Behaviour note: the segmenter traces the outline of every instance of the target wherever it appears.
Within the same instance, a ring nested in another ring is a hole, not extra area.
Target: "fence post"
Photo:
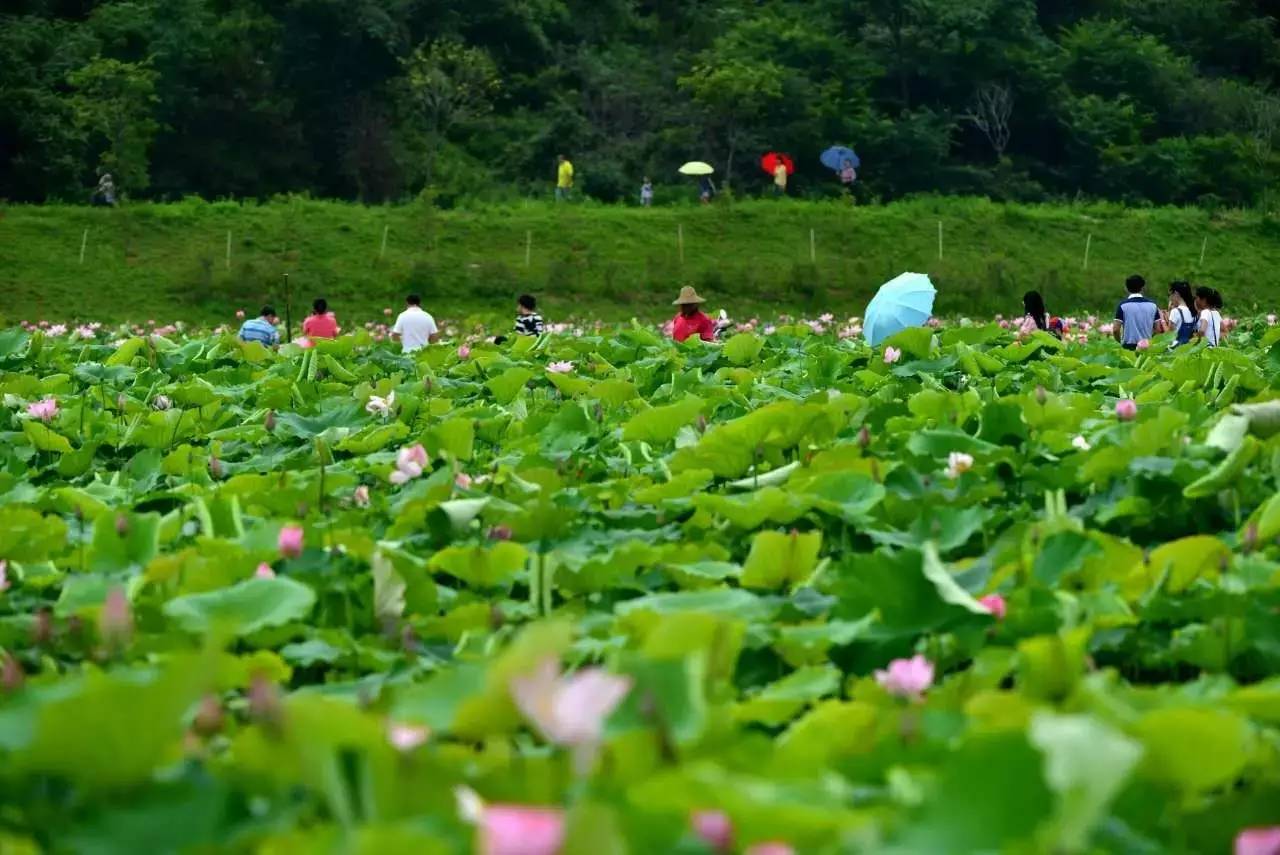
[[[1198,266],[1203,266],[1204,262],[1205,255],[1207,247],[1207,234],[1202,241],[1202,247],[1200,253]]]
[[[385,254],[389,230],[389,225],[384,224],[384,228],[380,247],[379,260],[382,260]]]
[[[680,263],[684,264],[684,259],[683,231],[682,224],[678,224],[677,229],[677,236],[678,254]]]
[[[531,266],[532,231],[527,229],[526,234],[525,263],[525,267],[528,268]]]
[[[814,228],[810,228],[810,239],[810,258],[811,264],[816,264],[816,237]]]
[[[225,261],[225,267],[228,271],[231,266],[231,254],[232,234],[230,230],[228,230],[226,236]]]
[[[1083,261],[1083,270],[1087,271],[1091,247],[1091,241],[1092,235],[1088,232]]]
[[[89,233],[89,229],[85,227],[82,237],[82,243],[79,256],[79,263],[83,265],[86,250],[88,233]]]
[[[938,259],[943,260],[943,226],[940,219],[937,224],[938,238]]]

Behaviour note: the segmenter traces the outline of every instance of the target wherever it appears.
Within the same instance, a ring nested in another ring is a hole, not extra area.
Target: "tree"
[[[689,94],[706,113],[710,135],[725,148],[724,186],[730,187],[735,154],[746,135],[750,122],[761,114],[767,105],[782,98],[782,70],[771,62],[753,62],[743,59],[727,57],[718,60],[713,51],[687,75],[679,78],[678,85]]]
[[[424,124],[427,138],[427,160],[424,171],[428,185],[432,181],[437,157],[450,129],[479,117],[490,111],[493,99],[499,89],[499,75],[494,61],[485,50],[468,46],[455,39],[439,39],[418,47],[405,64],[405,79],[418,113]]]
[[[1002,158],[1010,140],[1010,120],[1012,115],[1014,99],[1009,87],[1001,84],[989,83],[978,88],[968,112],[961,117],[971,123],[984,134],[992,146],[998,159]]]
[[[116,185],[123,190],[145,190],[149,185],[149,148],[159,126],[154,117],[156,78],[154,70],[147,63],[131,63],[98,57],[68,75],[67,82],[74,89],[69,99],[75,123],[91,147],[101,149],[96,163],[100,170],[113,173]]]

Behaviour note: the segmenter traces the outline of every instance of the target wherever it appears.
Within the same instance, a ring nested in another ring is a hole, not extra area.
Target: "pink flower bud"
[[[994,593],[979,598],[978,602],[990,612],[998,620],[1003,620],[1007,612],[1007,605],[1005,599],[1000,594]]]
[[[278,535],[278,548],[281,555],[286,558],[295,558],[301,555],[303,548],[304,530],[300,525],[290,525],[283,526]]]
[[[691,826],[695,835],[714,851],[719,852],[728,852],[732,850],[733,842],[733,828],[731,820],[724,812],[716,810],[700,810],[693,813],[691,817]]]
[[[471,351],[469,347],[465,344],[459,346],[457,350],[457,355],[460,360],[465,360],[469,358]]]
[[[235,317],[238,319],[244,319],[246,314],[244,310],[240,309],[235,312]]]
[[[210,475],[214,480],[221,480],[223,476],[223,467],[219,458],[215,456],[211,456],[208,464]]]
[[[257,566],[254,575],[256,579],[272,579],[276,577],[276,575],[270,564],[263,562]]]
[[[1133,399],[1122,399],[1115,404],[1115,413],[1117,418],[1123,421],[1129,421],[1135,419],[1139,408]]]
[[[369,488],[365,485],[358,485],[353,492],[353,502],[358,507],[364,508],[369,506],[370,500]]]
[[[114,587],[107,595],[102,607],[99,619],[99,631],[104,643],[113,648],[125,647],[130,641],[134,626],[131,605],[122,587]]]

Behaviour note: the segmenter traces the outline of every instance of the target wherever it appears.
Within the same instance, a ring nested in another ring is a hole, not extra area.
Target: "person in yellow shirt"
[[[776,195],[786,195],[788,177],[786,165],[782,159],[778,158],[773,172],[774,178],[775,191]]]
[[[557,201],[568,199],[573,187],[574,170],[572,163],[562,154],[557,157],[558,164],[556,189],[555,194]]]

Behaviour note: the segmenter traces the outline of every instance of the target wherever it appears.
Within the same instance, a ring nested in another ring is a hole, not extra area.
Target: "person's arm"
[[[703,341],[711,342],[715,340],[715,325],[709,316],[703,315],[702,329],[700,331],[700,336]]]
[[[431,330],[428,336],[428,343],[432,344],[437,343],[440,339],[440,330],[432,318],[431,326]]]
[[[1124,319],[1123,310],[1123,303],[1117,306],[1115,321],[1113,325],[1113,337],[1118,342],[1123,342],[1123,336]]]
[[[403,334],[401,318],[398,316],[392,328],[389,332],[390,338],[394,341],[400,341]]]
[[[1206,337],[1210,323],[1210,319],[1207,310],[1200,315],[1199,323],[1197,328],[1196,335],[1200,337]]]

